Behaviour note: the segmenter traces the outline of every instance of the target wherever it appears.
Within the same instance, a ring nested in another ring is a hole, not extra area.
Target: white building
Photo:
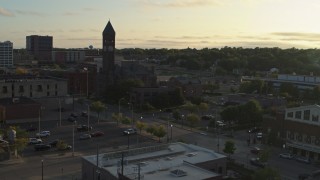
[[[178,143],[171,144],[164,144],[164,145],[139,148],[96,155],[86,156],[82,158],[82,180],[97,179],[104,180],[127,179],[137,179],[168,180],[172,179],[187,180],[204,179],[219,180],[226,175],[226,166],[227,156],[214,152],[214,151],[190,144]]]
[[[9,67],[13,66],[13,43],[9,41],[4,41],[6,42],[0,42],[0,67]]]

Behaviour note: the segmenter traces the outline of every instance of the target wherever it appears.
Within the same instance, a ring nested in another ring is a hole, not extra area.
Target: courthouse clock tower
[[[103,56],[103,62],[102,73],[106,75],[106,81],[105,83],[111,85],[109,84],[114,84],[114,80],[115,62],[115,32],[109,20],[103,32],[102,52]]]

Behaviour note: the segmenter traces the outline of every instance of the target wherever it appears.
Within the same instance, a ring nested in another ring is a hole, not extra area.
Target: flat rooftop
[[[163,145],[150,147],[134,149],[126,152],[122,151],[103,154],[99,154],[99,167],[107,171],[117,177],[118,172],[121,172],[121,158],[124,153],[124,167],[123,174],[131,179],[137,178],[140,170],[140,176],[146,179],[175,179],[178,177],[185,180],[204,179],[221,175],[196,166],[192,164],[195,164],[210,161],[223,158],[226,158],[226,156],[204,148],[190,144],[176,143]],[[86,160],[95,165],[97,161],[96,155],[82,157]]]

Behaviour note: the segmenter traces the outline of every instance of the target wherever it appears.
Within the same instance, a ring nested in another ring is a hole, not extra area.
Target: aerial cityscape
[[[296,0],[223,0],[123,0],[113,1],[97,0],[93,2],[79,1],[65,1],[33,0],[18,2],[0,0],[0,18],[4,28],[0,29],[0,180],[39,180],[47,179],[54,180],[173,179],[193,180],[198,179],[220,180],[225,179],[254,180],[320,180],[320,53],[319,46],[320,28],[318,24],[320,3],[314,0],[304,2]]]

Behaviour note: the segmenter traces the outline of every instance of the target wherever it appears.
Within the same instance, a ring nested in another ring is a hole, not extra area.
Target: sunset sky
[[[92,45],[96,48],[102,48],[102,32],[109,18],[116,32],[116,48],[120,49],[133,47],[142,48],[195,48],[200,49],[206,47],[210,48],[227,46],[234,47],[274,47],[289,48],[293,47],[300,48],[320,48],[320,0],[314,0],[89,0],[0,0],[0,41],[11,40],[14,44],[14,48],[25,48],[27,35],[53,35],[54,47],[65,48],[82,48]]]

